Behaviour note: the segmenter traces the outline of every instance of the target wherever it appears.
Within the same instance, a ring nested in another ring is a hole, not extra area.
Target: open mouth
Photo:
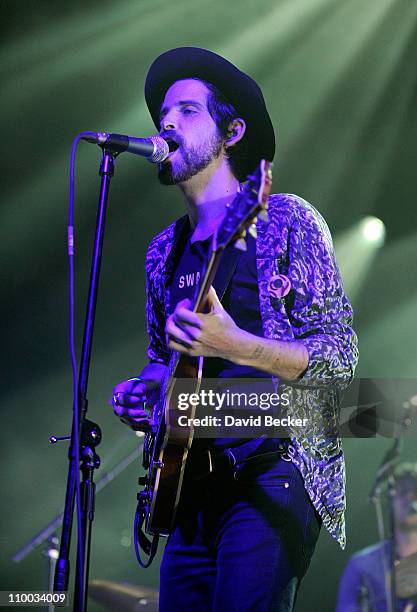
[[[175,141],[170,138],[165,138],[166,142],[168,143],[169,149],[169,156],[173,153],[179,148],[179,144]]]

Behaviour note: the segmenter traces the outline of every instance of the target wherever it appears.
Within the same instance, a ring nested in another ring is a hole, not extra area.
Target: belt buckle
[[[282,454],[281,455],[282,460],[286,461],[287,462],[291,462],[293,458],[294,453],[294,449],[289,443],[286,447],[286,448]]]

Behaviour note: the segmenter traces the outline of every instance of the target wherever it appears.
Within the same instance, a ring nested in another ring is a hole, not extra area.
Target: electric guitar
[[[138,493],[138,506],[135,522],[135,544],[139,563],[145,567],[149,566],[155,553],[159,536],[167,536],[172,532],[180,496],[187,456],[193,440],[193,426],[178,426],[178,394],[186,392],[197,393],[200,387],[203,367],[203,357],[190,357],[172,350],[166,372],[161,383],[159,400],[152,410],[152,421],[158,424],[144,436],[143,466],[147,473],[138,480],[143,489]],[[238,248],[246,249],[244,239],[247,227],[258,219],[267,221],[267,203],[272,181],[272,163],[262,160],[254,174],[248,177],[243,189],[227,207],[224,219],[213,237],[209,260],[194,298],[192,311],[197,312],[204,312],[207,294],[213,281],[225,248],[230,244],[234,244]],[[192,423],[196,410],[196,406],[190,406],[186,411],[182,410],[181,415],[186,416],[181,422]],[[148,562],[143,564],[138,551],[138,543],[149,556]],[[152,544],[143,532],[143,525],[146,533],[154,537]]]

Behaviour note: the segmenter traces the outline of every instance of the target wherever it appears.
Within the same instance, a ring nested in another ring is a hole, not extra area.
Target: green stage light
[[[363,283],[374,263],[376,255],[384,243],[386,232],[384,223],[379,218],[372,216],[366,216],[358,223],[335,237],[335,247],[338,261],[343,281],[350,299],[354,302],[356,298],[360,293]]]
[[[361,225],[361,232],[363,237],[367,242],[372,243],[377,247],[382,246],[384,242],[386,232],[384,223],[378,218],[373,216],[367,216],[362,220]]]

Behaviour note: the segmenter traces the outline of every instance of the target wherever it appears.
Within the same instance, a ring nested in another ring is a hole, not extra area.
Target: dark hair
[[[227,139],[230,135],[229,128],[230,123],[235,119],[239,117],[239,114],[234,107],[217,87],[211,83],[201,79],[195,79],[203,83],[209,91],[207,103],[207,108],[217,127],[222,137]],[[248,155],[249,151],[248,144],[248,140],[245,134],[240,141],[227,149],[227,156],[230,166],[232,172],[240,182],[246,181],[246,170],[248,166]]]

